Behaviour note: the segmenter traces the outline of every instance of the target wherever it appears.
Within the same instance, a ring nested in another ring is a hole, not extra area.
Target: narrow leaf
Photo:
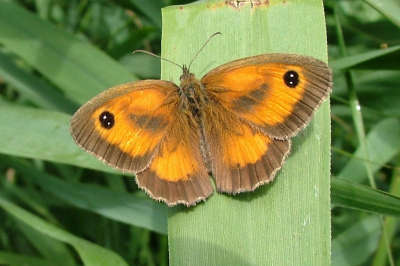
[[[156,202],[150,199],[115,191],[92,185],[76,184],[66,182],[61,180],[54,176],[49,175],[40,171],[29,165],[14,159],[1,156],[2,160],[15,168],[17,172],[21,174],[26,178],[33,181],[40,187],[66,202],[77,207],[93,212],[111,219],[147,229],[164,234],[167,234],[167,226],[165,205]]]
[[[180,207],[169,209],[168,227],[170,255],[170,265],[187,265],[188,261],[197,265],[328,265],[330,260],[329,150],[330,134],[329,106],[327,102],[320,109],[311,125],[294,140],[292,153],[272,184],[260,187],[255,192],[230,195],[216,193],[207,201],[192,208]],[[327,60],[327,49],[322,1],[265,1],[260,6],[251,1],[217,1],[201,1],[188,5],[163,8],[163,32],[162,53],[164,57],[180,64],[188,64],[204,43],[214,32],[223,33],[212,39],[191,65],[191,70],[199,78],[215,67],[238,58],[265,53],[280,52],[304,54]],[[162,61],[162,78],[179,83],[180,69]]]
[[[61,89],[71,98],[75,100],[79,103],[83,103],[100,92],[112,86],[132,81],[136,79],[130,72],[115,61],[93,46],[87,43],[82,42],[72,35],[43,20],[20,7],[16,3],[4,0],[0,0],[0,43],[6,48],[25,60],[33,67],[38,70]]]
[[[1,134],[0,143],[0,153],[28,158],[32,158],[80,166],[112,173],[117,172],[112,169],[85,152],[76,145],[69,134],[69,124],[70,116],[66,114],[7,104],[2,102],[0,105],[0,130]]]
[[[31,228],[56,239],[69,244],[76,250],[85,265],[101,266],[112,265],[116,266],[121,265],[121,266],[128,265],[125,261],[112,251],[108,250],[83,239],[77,237],[60,228],[57,227],[34,215],[12,203],[0,197],[0,207],[5,211],[30,226]]]
[[[354,224],[335,238],[332,242],[332,265],[337,266],[344,266],[363,265],[363,264],[375,250],[377,246],[380,233],[381,233],[380,226],[381,225],[378,217],[374,216],[365,218]]]
[[[331,182],[331,186],[332,204],[344,207],[386,215],[394,216],[400,218],[400,198],[388,193],[362,185],[337,178],[333,178]]]
[[[369,164],[371,169],[374,173],[390,160],[396,154],[400,151],[400,121],[394,118],[389,118],[383,120],[373,127],[373,128],[368,134],[366,139],[370,157],[369,160],[363,161],[358,158],[364,158],[364,153],[361,147],[358,147],[354,154],[356,156],[350,160],[338,175],[338,177],[359,183],[366,180],[367,174],[365,167],[365,163],[374,162]]]
[[[398,70],[398,63],[400,59],[400,45],[388,48],[376,50],[371,51],[360,54],[347,56],[330,62],[329,65],[335,70],[342,70],[351,68],[356,69],[391,69]]]

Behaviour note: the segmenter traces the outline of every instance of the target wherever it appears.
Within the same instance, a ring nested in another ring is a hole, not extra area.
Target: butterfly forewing
[[[124,171],[134,173],[145,169],[156,152],[167,130],[173,122],[172,113],[177,111],[176,109],[178,98],[175,92],[177,88],[173,83],[162,81],[141,81],[122,85],[112,88],[95,97],[78,110],[71,120],[71,133],[75,141],[83,148],[109,164]]]
[[[254,125],[259,127],[269,136],[280,139],[286,139],[293,136],[300,130],[305,127],[318,107],[331,91],[331,70],[324,62],[307,56],[284,54],[266,54],[242,59],[230,62],[212,70],[202,78],[201,82],[214,99],[230,111]]]

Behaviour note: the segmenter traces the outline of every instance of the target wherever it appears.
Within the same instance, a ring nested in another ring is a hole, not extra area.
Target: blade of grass
[[[350,68],[361,69],[393,69],[397,70],[400,56],[400,45],[395,46],[384,49],[375,50],[356,55],[348,56],[338,59],[329,63],[330,67],[331,67],[335,70],[341,70]]]
[[[1,134],[0,143],[0,153],[28,158],[40,159],[55,162],[75,165],[112,173],[118,172],[112,169],[85,152],[76,145],[69,134],[69,124],[70,116],[66,114],[7,104],[2,102],[0,105],[0,130]]]
[[[390,21],[398,27],[400,28],[400,16],[399,18],[400,10],[400,5],[399,1],[395,0],[364,0],[364,1],[380,13]]]
[[[1,156],[2,161],[15,168],[17,172],[27,179],[32,181],[42,188],[57,197],[74,206],[96,213],[114,220],[148,229],[163,234],[167,234],[165,206],[149,199],[114,191],[93,185],[87,185],[76,183],[68,183],[38,170],[30,165],[5,156]]]
[[[367,174],[371,187],[376,188],[375,180],[374,180],[370,164],[369,163],[370,159],[369,152],[369,148],[366,141],[366,136],[364,128],[364,123],[362,115],[361,106],[359,102],[357,93],[354,86],[354,81],[352,75],[350,71],[345,71],[345,77],[347,86],[349,101],[350,108],[352,113],[352,117],[355,127],[359,144],[363,151],[364,158],[366,158],[366,161],[364,161],[365,167]],[[337,3],[335,3],[334,6],[336,26],[337,35],[339,44],[339,49],[342,56],[347,56],[346,46],[339,18],[339,14],[340,10]]]
[[[358,222],[354,224],[335,238],[332,242],[332,265],[337,266],[343,266],[364,265],[368,258],[372,255],[376,248],[379,236],[381,232],[379,219],[375,216],[371,216],[362,219]]]
[[[164,6],[162,2],[163,1],[155,0],[150,0],[146,1],[146,5],[143,5],[143,2],[139,0],[129,0],[128,2],[134,6],[149,18],[154,24],[158,29],[161,29],[161,14],[160,9]]]
[[[20,68],[12,58],[8,55],[0,52],[0,74],[1,78],[13,85],[15,89],[31,102],[42,108],[64,112],[72,113],[79,107],[70,99],[66,97],[54,87],[24,70]]]
[[[373,173],[377,172],[380,168],[391,160],[400,150],[400,127],[400,120],[393,118],[389,118],[383,120],[374,126],[367,135],[366,141],[369,148],[370,146],[371,152],[369,160],[371,169]],[[354,158],[351,158],[347,164],[342,168],[337,177],[360,183],[366,180],[367,174],[363,161],[367,160],[364,156],[363,148],[359,146],[354,153]],[[361,157],[365,160],[360,160]]]
[[[19,220],[13,218],[13,224],[20,230],[20,234],[25,238],[26,238],[30,245],[36,250],[40,257],[44,258],[50,262],[55,265],[75,265],[75,255],[73,251],[67,245],[36,230],[32,230],[30,226]],[[12,264],[15,265],[20,265],[18,264]]]
[[[350,71],[346,71],[345,76],[348,90],[349,100],[350,106],[352,113],[353,122],[355,126],[359,143],[362,148],[364,154],[364,158],[366,158],[365,167],[370,185],[372,188],[376,188],[376,185],[371,167],[370,161],[369,148],[367,144],[365,131],[364,128],[364,123],[362,115],[361,106],[358,99],[357,93],[355,89],[352,75]],[[340,22],[338,15],[340,11],[338,7],[338,3],[334,2],[334,13],[336,24],[336,28],[339,45],[339,49],[342,55],[343,56],[347,56],[346,46]],[[383,229],[383,234],[385,238],[387,252],[390,259],[390,265],[394,265],[393,259],[388,241],[388,238],[384,226],[382,217],[379,217],[379,220]]]
[[[292,153],[274,182],[270,185],[263,186],[253,193],[245,193],[233,196],[215,194],[206,202],[190,209],[179,207],[169,209],[168,231],[169,233],[170,265],[187,265],[188,260],[197,265],[328,265],[330,260],[329,152],[330,136],[329,104],[325,103],[318,112],[313,123],[294,140]],[[163,9],[163,33],[162,46],[163,56],[179,64],[188,64],[208,37],[218,31],[223,33],[214,38],[204,49],[192,65],[192,71],[199,77],[218,65],[236,59],[252,55],[273,52],[308,54],[326,61],[327,57],[326,37],[322,1],[270,1],[263,5],[252,5],[250,1],[243,2],[238,10],[234,5],[235,1],[201,1],[190,5],[170,7]],[[162,79],[178,81],[180,69],[162,61]]]
[[[136,79],[128,70],[96,48],[88,43],[84,43],[66,31],[62,30],[32,14],[17,5],[16,3],[4,0],[0,0],[0,43],[10,51],[22,58],[65,92],[67,96],[79,103],[84,103],[95,95],[108,88],[115,85],[132,81]]]
[[[376,252],[374,257],[372,265],[375,266],[386,265],[388,257],[386,250],[386,240],[384,236],[381,236],[379,244]],[[400,156],[397,163],[397,167],[393,172],[392,180],[389,192],[393,195],[400,197]],[[395,236],[398,220],[392,217],[386,217],[384,224],[387,234],[389,244],[392,242],[394,236]],[[397,205],[400,206],[400,204]]]
[[[37,257],[20,255],[21,254],[15,254],[10,252],[6,252],[0,251],[0,264],[3,265],[19,265],[40,266],[48,266],[53,264],[54,262],[43,259]],[[66,264],[64,265],[68,265],[70,264]]]
[[[71,234],[64,230],[57,227],[34,215],[12,203],[0,197],[0,207],[5,211],[16,218],[30,226],[31,228],[51,237],[60,241],[70,244],[77,252],[85,265],[94,265],[98,266],[105,265],[119,265],[123,266],[128,265],[124,260],[115,253],[111,251],[89,242],[89,241],[79,238]]]
[[[344,207],[365,211],[376,213],[376,214],[389,215],[400,218],[400,198],[388,193],[355,183],[338,178],[333,178],[331,181],[332,204]]]

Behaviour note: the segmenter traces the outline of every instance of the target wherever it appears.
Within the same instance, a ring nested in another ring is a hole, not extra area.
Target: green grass
[[[281,51],[308,54],[326,60],[325,34],[321,3],[317,1],[271,1],[269,6],[250,11],[248,4],[239,12],[223,6],[207,8],[198,3],[184,8],[168,7],[161,12],[162,7],[191,1],[177,0],[148,0],[144,6],[141,1],[18,0],[0,0],[0,264],[59,265],[168,265],[168,247],[171,263],[177,265],[192,262],[221,264],[232,261],[237,264],[247,264],[304,262],[309,265],[329,264],[329,242],[329,221],[332,227],[332,265],[397,265],[400,260],[399,218],[400,214],[400,86],[399,73],[400,49],[400,3],[396,0],[324,1],[328,44],[329,65],[334,69],[334,87],[331,99],[331,216],[329,212],[328,156],[329,150],[329,105],[325,103],[310,126],[294,140],[293,151],[284,168],[272,185],[264,186],[254,193],[235,196],[215,195],[205,203],[188,211],[181,207],[170,209],[151,200],[139,189],[131,176],[123,176],[83,152],[74,144],[69,135],[69,118],[78,107],[93,96],[111,86],[143,78],[160,78],[160,61],[150,56],[130,53],[136,49],[148,49],[180,64],[188,63],[205,40],[216,30],[224,33],[213,39],[195,61],[192,69],[199,77],[221,63],[253,54]],[[180,73],[179,69],[162,61],[162,78],[177,82]],[[306,214],[310,214],[309,226],[300,226]],[[319,188],[319,198],[313,198],[315,183]]]

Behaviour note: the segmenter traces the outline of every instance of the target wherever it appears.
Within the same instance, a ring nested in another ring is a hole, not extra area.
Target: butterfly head
[[[181,81],[188,78],[191,75],[195,76],[193,75],[195,74],[190,73],[190,72],[189,68],[185,65],[183,65],[182,70],[183,71],[181,76],[180,77],[180,81]]]
[[[182,70],[183,72],[181,76],[180,77],[180,89],[184,92],[189,93],[189,91],[193,91],[197,85],[199,88],[200,86],[199,82],[194,74],[190,72],[190,69],[185,65],[183,65]]]

